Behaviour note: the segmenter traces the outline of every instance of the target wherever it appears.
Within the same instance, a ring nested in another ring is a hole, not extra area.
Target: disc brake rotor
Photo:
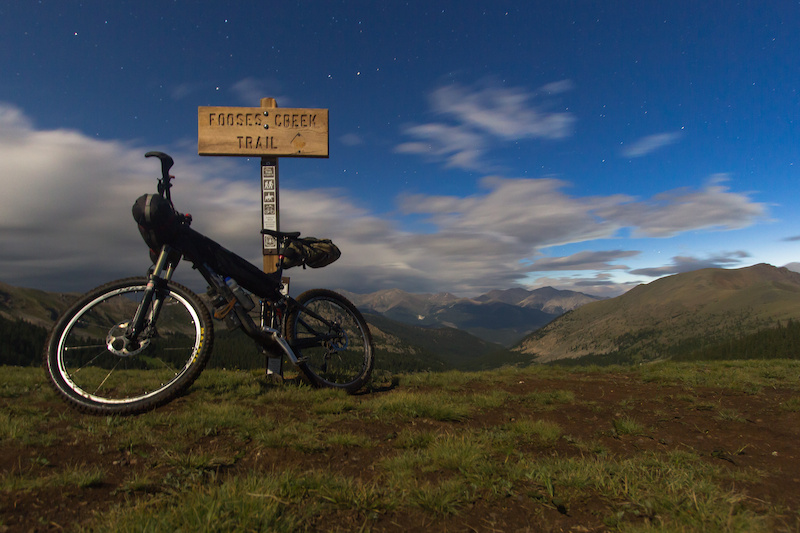
[[[125,322],[116,325],[112,327],[106,337],[106,345],[109,351],[120,357],[128,357],[139,354],[150,344],[150,338],[139,339],[135,342],[133,342],[125,336],[129,323]]]

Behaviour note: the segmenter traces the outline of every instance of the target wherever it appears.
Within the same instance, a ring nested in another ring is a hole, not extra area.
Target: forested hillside
[[[44,327],[36,326],[20,319],[10,320],[0,315],[0,365],[8,365],[27,366],[41,362],[41,356],[47,331]]]
[[[783,323],[779,321],[775,327],[766,329],[734,339],[718,343],[705,343],[699,348],[678,353],[672,359],[676,361],[689,361],[769,359],[800,359],[800,322],[791,319]]]

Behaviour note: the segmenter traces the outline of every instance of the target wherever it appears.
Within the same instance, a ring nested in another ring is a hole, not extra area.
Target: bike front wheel
[[[213,344],[213,328],[209,312],[198,296],[187,288],[170,281],[163,290],[157,291],[149,309],[144,310],[148,320],[142,333],[134,343],[126,342],[125,332],[142,301],[147,285],[147,278],[129,278],[108,283],[84,295],[59,318],[46,343],[44,357],[44,365],[51,382],[65,400],[80,410],[94,414],[133,414],[150,410],[175,398],[193,383],[207,363]],[[155,323],[149,323],[154,305],[160,305]]]
[[[337,388],[353,393],[366,384],[370,377],[374,363],[373,348],[371,334],[364,318],[352,303],[337,293],[322,288],[303,292],[296,300],[299,305],[290,311],[286,323],[286,337],[299,360],[298,367],[307,381],[314,386]]]

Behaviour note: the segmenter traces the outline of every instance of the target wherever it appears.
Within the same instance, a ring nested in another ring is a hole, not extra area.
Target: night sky
[[[325,269],[291,272],[297,288],[320,286],[366,292],[390,288],[473,296],[495,288],[554,286],[608,297],[665,275],[708,267],[736,268],[764,262],[783,267],[800,261],[799,177],[800,3],[787,1],[765,2],[678,1],[408,2],[303,1],[299,2],[7,1],[0,6],[0,243],[0,282],[52,290],[85,290],[114,278],[144,274],[150,260],[129,211],[139,194],[154,191],[159,164],[142,156],[148,150],[168,151],[175,159],[175,206],[194,215],[194,227],[260,265],[259,159],[197,156],[198,106],[258,106],[262,97],[274,97],[280,107],[330,109],[330,158],[281,158],[281,228],[333,239],[343,251],[342,259]]]

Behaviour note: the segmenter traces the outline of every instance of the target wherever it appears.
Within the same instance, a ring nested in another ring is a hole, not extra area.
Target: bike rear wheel
[[[286,337],[299,360],[298,367],[307,381],[314,386],[337,388],[353,393],[366,384],[370,377],[374,363],[373,348],[371,334],[364,318],[352,303],[335,292],[323,289],[315,289],[302,293],[296,300],[300,305],[292,310],[286,318]]]
[[[142,300],[147,284],[147,278],[129,278],[108,283],[84,295],[59,318],[46,343],[44,358],[45,369],[54,387],[68,403],[82,411],[97,414],[132,414],[147,411],[174,399],[194,382],[207,363],[213,344],[213,328],[209,312],[198,296],[184,286],[169,281],[163,291],[158,291],[145,316],[149,317],[155,302],[160,300],[161,307],[155,324],[146,324],[136,344],[125,344],[124,333]]]

